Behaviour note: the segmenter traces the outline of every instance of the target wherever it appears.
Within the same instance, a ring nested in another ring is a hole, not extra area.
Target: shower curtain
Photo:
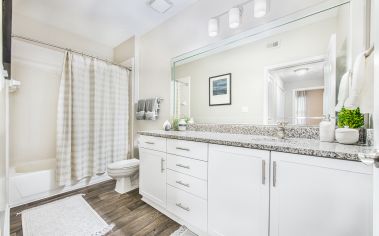
[[[83,178],[97,175],[105,172],[108,163],[124,159],[126,159],[128,150],[128,87],[129,71],[125,69],[99,60],[68,52],[66,52],[64,62],[62,75],[59,92],[57,124],[57,181],[60,186],[70,184],[72,180],[79,180]]]
[[[297,91],[295,92],[296,100],[296,113],[295,111],[296,124],[303,125],[307,124],[306,123],[306,101],[307,92],[305,91]]]

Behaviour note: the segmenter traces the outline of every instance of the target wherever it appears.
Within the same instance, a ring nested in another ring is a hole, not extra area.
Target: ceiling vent
[[[170,9],[171,9],[173,5],[170,1],[166,0],[150,0],[148,3],[149,6],[154,10],[162,14],[166,12]]]
[[[271,42],[266,45],[267,48],[274,48],[279,47],[280,44],[279,41],[274,41],[276,42]]]

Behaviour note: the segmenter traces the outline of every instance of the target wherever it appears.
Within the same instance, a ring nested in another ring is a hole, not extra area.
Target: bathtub
[[[46,159],[44,160],[32,161],[16,164],[10,168],[9,188],[10,206],[13,207],[59,194],[105,181],[112,179],[105,174],[90,178],[87,178],[80,181],[74,182],[70,185],[62,187],[56,184],[56,180],[55,169],[56,163],[55,159]]]

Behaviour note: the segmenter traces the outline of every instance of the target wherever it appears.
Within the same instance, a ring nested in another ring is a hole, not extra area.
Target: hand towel
[[[144,120],[145,118],[146,101],[144,100],[139,100],[137,104],[136,119],[139,120]]]
[[[352,80],[351,89],[349,95],[349,96],[345,102],[344,106],[350,109],[354,109],[358,107],[359,99],[362,88],[364,83],[365,75],[365,67],[366,61],[365,52],[361,52],[357,57],[354,63],[352,74]]]
[[[340,112],[343,107],[345,102],[348,97],[349,93],[349,82],[351,79],[351,71],[348,71],[343,75],[341,80],[340,82],[338,96],[338,102],[335,108],[335,111]]]
[[[145,116],[146,120],[156,120],[158,116],[159,108],[159,99],[157,98],[153,98],[151,99],[147,99],[146,102],[146,111]]]

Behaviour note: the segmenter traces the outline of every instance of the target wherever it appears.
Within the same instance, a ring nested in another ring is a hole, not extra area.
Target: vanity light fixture
[[[240,26],[242,13],[242,8],[238,7],[235,7],[229,10],[229,27],[233,29],[238,28]]]
[[[233,29],[238,28],[241,24],[243,13],[247,4],[253,3],[254,15],[255,18],[259,18],[263,17],[268,14],[267,13],[269,9],[269,0],[247,0],[247,1],[239,5],[235,6],[229,10],[211,18],[208,22],[208,33],[210,37],[214,37],[218,35],[219,33],[219,26],[220,18],[226,15],[228,16],[228,18],[229,28]],[[166,1],[164,0],[159,0],[162,1]]]
[[[211,18],[208,23],[208,32],[210,37],[216,37],[218,34],[219,23],[217,18]]]
[[[294,72],[297,74],[295,75],[301,76],[305,75],[309,70],[310,69],[305,67],[303,68],[299,68],[294,70]]]
[[[254,5],[254,16],[255,18],[259,18],[265,16],[267,12],[267,0],[255,0]]]

